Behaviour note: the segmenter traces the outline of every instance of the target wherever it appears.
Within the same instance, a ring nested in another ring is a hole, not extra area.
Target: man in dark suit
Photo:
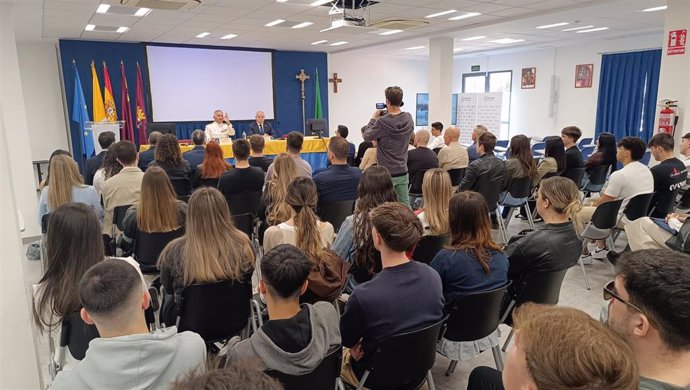
[[[194,147],[193,149],[183,153],[182,157],[190,163],[192,176],[194,174],[198,166],[203,162],[205,153],[205,134],[203,130],[197,129],[192,134],[192,140]]]
[[[101,167],[105,152],[115,141],[115,134],[109,131],[101,132],[98,137],[98,141],[102,151],[93,157],[87,160],[85,164],[85,181],[87,185],[93,185],[93,181],[96,171]]]
[[[272,127],[269,122],[265,122],[265,114],[261,111],[257,111],[255,117],[256,121],[251,124],[246,135],[250,136],[255,134],[260,135],[266,135],[273,136],[273,131]]]
[[[141,170],[145,172],[149,164],[154,160],[154,156],[157,143],[161,135],[161,133],[157,131],[152,131],[149,135],[148,141],[149,149],[143,152],[139,153],[139,161],[138,165]]]

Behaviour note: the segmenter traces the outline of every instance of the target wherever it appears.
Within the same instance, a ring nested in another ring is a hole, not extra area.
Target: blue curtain
[[[654,135],[654,118],[656,107],[661,57],[661,49],[635,52],[614,54],[605,54],[602,58],[595,132],[597,136],[602,132],[612,132],[618,140],[627,136],[637,136],[647,141]]]

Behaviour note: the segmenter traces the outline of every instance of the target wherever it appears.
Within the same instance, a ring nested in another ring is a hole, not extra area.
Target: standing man
[[[157,131],[152,131],[149,135],[148,139],[149,149],[143,152],[139,153],[139,160],[138,165],[141,170],[145,172],[149,165],[154,159],[155,152],[157,143],[162,134]]]
[[[377,164],[387,168],[392,177],[394,188],[398,201],[409,206],[408,186],[409,182],[407,167],[407,150],[411,134],[414,128],[414,124],[411,114],[399,110],[403,103],[403,90],[397,86],[385,88],[385,96],[387,113],[382,115],[383,110],[375,110],[363,134],[363,140],[368,141],[378,140],[377,155]]]
[[[477,125],[472,132],[471,137],[473,144],[467,148],[468,156],[470,162],[480,158],[477,152],[477,140],[480,135],[489,131],[486,127],[482,125]]]
[[[182,157],[190,163],[191,169],[191,173],[193,176],[198,166],[203,162],[205,154],[205,146],[206,141],[204,132],[197,128],[192,134],[192,142],[194,146],[193,149],[183,153]]]
[[[214,139],[222,140],[226,140],[235,135],[235,131],[231,123],[223,112],[222,110],[215,110],[213,116],[214,122],[206,125],[205,130],[205,134],[207,142]]]
[[[269,122],[265,122],[265,115],[263,111],[257,111],[255,115],[255,122],[251,123],[250,127],[249,127],[247,135],[249,136],[254,135],[264,135],[273,136],[273,131],[272,127]]]
[[[568,177],[568,172],[573,169],[582,167],[584,166],[583,161],[582,154],[578,148],[576,143],[582,134],[580,129],[575,126],[569,126],[562,129],[561,135],[566,151],[566,160],[565,169],[561,175],[562,176]],[[580,186],[580,183],[575,183],[579,186]]]
[[[435,122],[431,124],[431,135],[430,140],[427,147],[432,150],[443,148],[445,145],[444,140],[442,134],[443,128],[443,124],[440,122]]]
[[[686,183],[687,177],[687,170],[685,164],[674,156],[674,140],[671,135],[664,133],[658,133],[652,137],[648,145],[655,160],[660,163],[650,169],[654,180],[654,190],[655,194],[649,208],[654,210],[650,217],[655,218],[665,218],[674,208],[675,196],[680,188]]]
[[[115,133],[108,131],[106,131],[99,134],[98,139],[99,144],[101,147],[102,151],[98,154],[93,157],[88,159],[85,164],[85,184],[89,185],[93,185],[93,181],[96,171],[101,168],[105,152],[115,141]]]

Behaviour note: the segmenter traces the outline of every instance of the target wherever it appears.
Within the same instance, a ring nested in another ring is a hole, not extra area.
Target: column
[[[447,37],[438,37],[429,40],[429,124],[438,121],[444,124],[445,127],[449,127],[451,122],[451,106],[453,67],[453,59],[454,39]]]

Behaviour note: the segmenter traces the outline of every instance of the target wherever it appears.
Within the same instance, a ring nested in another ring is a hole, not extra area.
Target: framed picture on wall
[[[429,93],[416,93],[416,117],[415,124],[418,126],[428,126],[428,121],[429,99]]]
[[[534,89],[536,85],[536,67],[532,67],[530,68],[522,68],[521,75],[521,89]]]
[[[593,64],[582,64],[580,65],[576,65],[575,82],[575,88],[591,88],[592,86],[593,68]]]

